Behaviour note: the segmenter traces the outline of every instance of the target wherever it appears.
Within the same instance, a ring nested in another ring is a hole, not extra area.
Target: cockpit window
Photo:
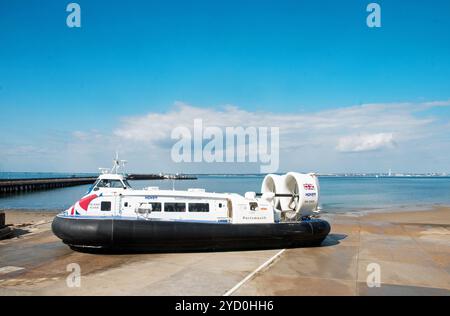
[[[124,186],[120,180],[116,180],[102,179],[103,180],[99,180],[96,186],[98,188],[124,188]]]

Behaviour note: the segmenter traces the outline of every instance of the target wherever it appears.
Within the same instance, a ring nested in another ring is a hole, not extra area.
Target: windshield
[[[124,188],[124,186],[120,180],[116,180],[102,179],[103,180],[99,180],[96,185],[97,188]]]

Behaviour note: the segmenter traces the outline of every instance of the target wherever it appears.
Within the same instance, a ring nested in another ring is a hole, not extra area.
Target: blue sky
[[[118,139],[116,130],[124,130],[124,119],[152,114],[168,115],[177,109],[176,102],[198,108],[220,112],[224,105],[232,105],[256,116],[266,113],[277,113],[283,115],[319,115],[366,104],[418,106],[428,102],[444,102],[450,100],[450,1],[377,1],[382,7],[382,27],[374,29],[366,27],[366,6],[370,1],[355,0],[341,1],[221,1],[118,1],[80,0],[82,24],[80,29],[69,29],[65,23],[68,13],[64,10],[69,1],[24,1],[2,0],[0,4],[0,105],[1,111],[0,170],[93,171],[101,161],[108,161],[113,147],[124,146],[129,159],[143,170],[188,171],[201,171],[218,168],[204,165],[186,166],[147,162],[145,150],[132,150],[131,145],[122,145],[128,139]],[[316,159],[328,154],[312,143],[307,149],[299,147],[300,152],[318,150],[304,165],[298,166],[292,161],[283,161],[283,168],[309,168],[325,172],[360,171],[381,171],[388,167],[404,171],[450,171],[448,158],[430,159],[430,145],[450,156],[448,133],[450,113],[449,106],[437,106],[401,114],[416,120],[434,119],[425,130],[417,130],[428,137],[414,142],[419,145],[414,153],[409,151],[412,140],[406,136],[411,130],[393,131],[395,125],[348,131],[340,136],[387,134],[394,133],[394,146],[364,153],[337,153],[331,161]],[[84,146],[76,136],[94,134],[101,139],[95,149],[108,142],[102,150],[78,150]],[[388,107],[373,120],[381,120],[390,115]],[[160,148],[159,157],[167,156],[167,148]],[[61,157],[62,153],[70,153],[71,159]],[[406,158],[412,154],[417,156],[410,161]],[[339,138],[334,149],[339,148]]]

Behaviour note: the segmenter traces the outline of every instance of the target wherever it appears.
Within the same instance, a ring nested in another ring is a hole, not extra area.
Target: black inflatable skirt
[[[239,224],[208,222],[142,220],[114,218],[92,218],[70,217],[59,215],[53,220],[52,227],[53,233],[65,243],[73,248],[81,250],[93,249],[159,251],[207,250],[260,249],[270,249],[320,245],[330,231],[330,224],[324,220],[316,219],[295,222],[260,224]]]

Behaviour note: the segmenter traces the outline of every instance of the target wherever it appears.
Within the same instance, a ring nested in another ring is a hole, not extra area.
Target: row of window
[[[166,202],[164,205],[164,212],[186,212],[186,203],[179,203]],[[188,212],[209,212],[209,203],[188,203]],[[162,203],[158,202],[152,202],[154,203],[149,203],[152,207],[152,212],[162,212]],[[107,201],[103,201],[101,204],[101,211],[111,211],[111,202]],[[129,205],[125,201],[125,206]]]
[[[167,202],[165,203],[164,204],[164,212],[186,212],[186,203]],[[209,212],[209,203],[188,203],[188,211],[191,212]],[[152,212],[161,212],[162,210],[162,203],[156,202],[152,203],[150,203],[152,206]]]

